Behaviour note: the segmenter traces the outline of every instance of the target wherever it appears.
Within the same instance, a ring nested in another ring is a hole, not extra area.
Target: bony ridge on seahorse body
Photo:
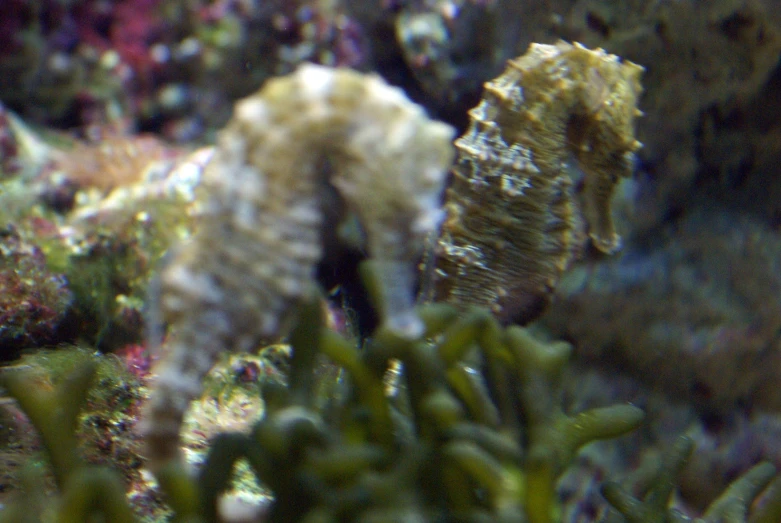
[[[504,322],[526,322],[542,311],[558,280],[582,246],[582,221],[586,222],[588,233],[597,250],[610,254],[621,248],[611,215],[610,202],[616,183],[632,174],[635,152],[641,145],[635,138],[634,122],[641,113],[636,107],[641,91],[639,78],[644,68],[598,49],[593,50],[561,41],[555,45],[532,44],[526,54],[509,62],[503,74],[485,84],[483,99],[470,113],[470,127],[455,143],[459,152],[446,198],[446,218],[424,275],[424,300],[442,300],[458,305],[478,305],[488,307]],[[573,159],[584,174],[580,194],[575,193],[568,166]]]
[[[417,263],[427,237],[437,229],[443,215],[440,202],[446,174],[453,160],[452,127],[428,119],[422,109],[377,76],[304,64],[292,75],[270,80],[258,93],[237,103],[233,118],[219,136],[215,154],[204,173],[199,196],[201,205],[194,237],[175,252],[172,261],[160,272],[161,316],[175,331],[157,371],[157,377],[139,429],[147,444],[146,454],[152,471],[179,460],[179,432],[188,403],[201,393],[201,381],[221,352],[253,349],[260,341],[284,335],[301,302],[308,297],[315,280],[315,267],[323,255],[323,230],[325,225],[323,210],[325,189],[335,190],[351,212],[357,216],[366,235],[367,248],[381,278],[381,314],[386,325],[404,336],[418,336],[423,326],[413,311]],[[321,169],[325,157],[331,169]]]

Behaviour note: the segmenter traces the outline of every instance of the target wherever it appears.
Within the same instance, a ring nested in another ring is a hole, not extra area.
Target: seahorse
[[[259,92],[237,103],[231,122],[220,133],[213,158],[205,169],[200,188],[196,231],[190,241],[178,248],[160,276],[160,312],[163,321],[173,327],[174,335],[156,369],[157,375],[140,426],[151,471],[179,459],[179,432],[189,402],[201,393],[201,381],[221,352],[251,350],[264,340],[283,337],[314,284],[316,266],[324,254],[324,230],[337,226],[323,218],[335,192],[360,223],[365,234],[368,252],[379,274],[382,298],[379,309],[385,324],[403,336],[419,336],[423,326],[413,311],[417,264],[427,237],[437,230],[442,220],[441,198],[448,169],[454,157],[452,127],[429,119],[419,107],[377,76],[305,64],[293,74],[268,81]]]
[[[622,245],[611,216],[611,197],[618,181],[632,174],[635,152],[641,145],[634,135],[634,122],[642,114],[637,108],[642,67],[600,50],[589,50],[578,44],[560,42],[555,45],[532,44],[526,54],[510,62],[502,75],[486,83],[482,101],[469,112],[471,122],[466,133],[455,142],[458,153],[446,199],[446,217],[429,259],[422,300],[444,300],[461,306],[474,305],[490,307],[501,320],[525,322],[540,313],[559,279],[583,244],[583,220],[595,248],[605,253],[614,253]],[[583,172],[582,190],[576,195],[570,169],[573,160]]]

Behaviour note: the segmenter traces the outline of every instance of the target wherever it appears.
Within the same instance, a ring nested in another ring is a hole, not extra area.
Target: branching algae
[[[470,111],[470,128],[455,144],[459,152],[446,202],[447,216],[435,249],[427,298],[489,307],[504,321],[526,321],[539,312],[582,242],[578,238],[581,216],[585,218],[593,244],[601,251],[613,254],[621,245],[611,216],[610,199],[618,181],[633,174],[634,153],[640,146],[634,133],[642,67],[601,51],[561,42],[555,45],[532,44],[525,55],[509,62],[504,74],[486,83],[482,102]],[[568,165],[574,161],[584,173],[581,205],[576,197]]]
[[[617,405],[569,415],[559,405],[561,372],[572,347],[565,343],[542,344],[518,326],[503,330],[487,311],[475,310],[463,315],[448,305],[428,305],[416,311],[424,330],[418,338],[401,337],[386,325],[363,350],[325,327],[317,297],[302,303],[289,339],[293,348],[288,387],[272,384],[264,392],[266,414],[249,433],[223,433],[213,440],[206,462],[195,481],[181,468],[160,465],[156,471],[178,521],[231,521],[231,516],[220,511],[219,497],[230,485],[235,462],[245,460],[261,483],[273,491],[274,499],[262,521],[529,521],[533,523],[553,521],[556,507],[554,484],[581,446],[596,439],[616,436],[635,428],[643,417],[639,408]],[[24,369],[5,375],[4,383],[40,430],[61,491],[47,509],[60,521],[90,521],[99,516],[112,521],[132,521],[117,478],[108,471],[85,466],[78,455],[73,432],[78,410],[86,393],[92,370],[89,366],[75,369],[58,390],[29,392]],[[319,358],[325,356],[343,369],[349,390],[321,406],[317,390]],[[405,370],[399,394],[387,396],[384,376],[393,359],[403,361]],[[12,518],[24,510],[24,497],[0,515]]]
[[[318,300],[303,301],[289,338],[293,348],[288,387],[272,381],[264,391],[267,413],[248,433],[223,433],[212,440],[206,462],[195,479],[181,469],[161,466],[157,473],[178,522],[236,522],[220,499],[231,483],[235,464],[243,459],[261,483],[274,493],[273,501],[250,520],[267,522],[406,521],[475,521],[544,523],[558,521],[555,485],[581,446],[595,440],[617,436],[635,428],[643,418],[641,410],[624,404],[569,414],[560,407],[561,377],[572,347],[565,343],[542,343],[518,326],[503,329],[489,312],[478,309],[460,313],[450,305],[430,304],[417,309],[424,328],[420,338],[404,338],[383,327],[362,350],[325,327]],[[114,472],[85,465],[78,455],[73,433],[78,410],[89,387],[91,365],[75,369],[56,390],[31,391],[29,371],[22,369],[3,375],[2,382],[38,427],[55,473],[59,494],[42,501],[40,482],[32,484],[0,513],[0,522],[135,521]],[[659,522],[692,520],[667,508],[675,477],[692,446],[685,439],[648,481],[641,501],[614,484],[605,485],[605,495],[618,509],[607,521]],[[740,478],[696,521],[702,523],[736,522],[775,523],[781,506],[781,477],[771,483],[768,502],[752,511],[752,502],[776,474],[773,465],[760,464]],[[317,391],[320,356],[342,367],[347,389],[323,405]],[[402,361],[405,369],[398,394],[387,396],[383,377],[392,359]]]
[[[642,466],[623,484],[613,481],[606,482],[602,488],[603,495],[615,509],[604,518],[604,523],[635,523],[658,522],[683,523],[694,521],[698,523],[771,523],[781,520],[781,477],[773,465],[767,462],[757,464],[731,483],[719,497],[711,503],[702,516],[694,520],[669,506],[674,493],[677,478],[694,449],[694,443],[687,437],[682,436],[659,462],[654,463],[654,467]],[[630,484],[640,497],[635,497],[624,484]],[[761,496],[763,501],[755,509],[751,508]]]

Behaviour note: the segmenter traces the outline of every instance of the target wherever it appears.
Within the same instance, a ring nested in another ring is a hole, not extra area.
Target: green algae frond
[[[120,523],[132,523],[134,517],[125,496],[123,483],[116,472],[103,467],[88,465],[81,456],[77,434],[80,413],[87,400],[91,385],[97,371],[96,364],[88,360],[83,360],[64,375],[56,386],[49,388],[38,386],[41,376],[34,368],[26,367],[4,371],[1,382],[3,386],[19,404],[38,430],[60,494],[54,504],[39,497],[44,484],[40,477],[30,477],[21,494],[0,513],[0,521],[48,521],[52,511],[55,515],[54,521],[65,523],[90,521],[97,516],[109,521]]]
[[[781,516],[781,476],[773,465],[767,462],[759,463],[732,482],[729,486],[704,512],[700,518],[693,519],[670,507],[678,476],[694,449],[693,441],[682,435],[662,461],[654,467],[641,467],[627,483],[634,485],[630,488],[638,492],[639,497],[631,494],[623,484],[612,481],[603,484],[602,493],[616,510],[605,518],[605,523],[668,523],[688,522],[703,523],[775,523]],[[755,507],[755,502],[762,497],[762,503]]]
[[[487,311],[475,309],[463,314],[448,305],[432,304],[417,309],[426,332],[412,341],[381,328],[362,349],[325,327],[319,302],[305,302],[290,338],[292,349],[288,384],[273,379],[264,385],[265,415],[248,433],[224,432],[212,440],[205,464],[194,478],[176,463],[157,471],[157,477],[175,515],[173,521],[212,522],[229,520],[220,500],[231,489],[239,462],[247,466],[260,484],[273,493],[273,500],[264,510],[263,521],[337,521],[414,519],[421,521],[510,521],[541,523],[558,521],[557,479],[567,470],[580,447],[598,439],[616,437],[639,426],[643,412],[629,405],[608,406],[571,414],[561,408],[561,376],[572,349],[565,343],[543,343],[521,327],[502,328]],[[43,502],[43,484],[32,472],[22,476],[28,488],[0,512],[0,521],[89,521],[92,516],[120,522],[136,521],[119,476],[103,467],[87,464],[76,438],[79,421],[95,392],[96,360],[81,356],[64,366],[67,354],[53,356],[54,385],[40,388],[41,374],[28,367],[9,369],[2,374],[2,385],[11,393],[39,431],[55,477],[58,495]],[[661,467],[645,475],[645,490],[638,499],[613,482],[605,485],[605,495],[617,509],[607,522],[685,521],[668,507],[676,476],[692,445],[684,438]],[[762,463],[737,480],[703,516],[702,522],[724,521],[770,523],[779,513],[781,491],[774,467]],[[323,387],[322,380],[334,380],[334,374],[320,372],[325,358],[342,370],[336,383]],[[751,503],[768,485],[765,504],[751,512]],[[388,369],[399,369],[392,387],[388,387]],[[340,392],[325,400],[318,395],[325,389]]]

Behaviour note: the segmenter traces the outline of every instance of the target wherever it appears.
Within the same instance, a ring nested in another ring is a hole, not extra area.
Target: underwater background
[[[276,521],[781,522],[781,197],[781,2],[763,0],[0,0],[0,521]]]

